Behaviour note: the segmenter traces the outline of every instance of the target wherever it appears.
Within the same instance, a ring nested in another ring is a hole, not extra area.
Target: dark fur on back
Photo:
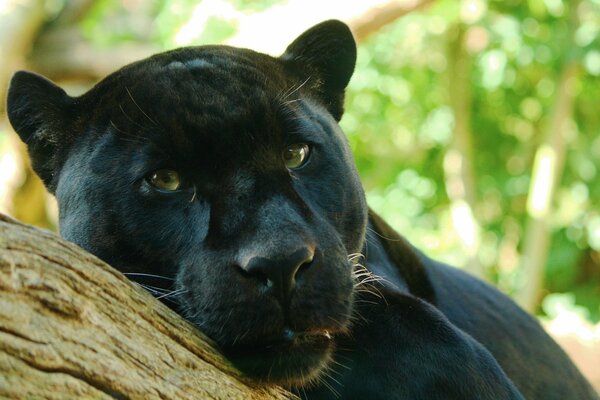
[[[527,314],[494,289],[461,272],[434,261],[420,253],[368,208],[350,150],[338,123],[343,113],[344,90],[353,72],[357,49],[349,29],[338,21],[327,21],[304,32],[279,58],[226,46],[190,47],[162,53],[122,68],[79,97],[71,97],[47,79],[28,72],[17,72],[11,81],[7,108],[10,122],[28,147],[33,167],[59,202],[61,235],[100,257],[141,284],[207,334],[240,369],[259,382],[283,384],[305,398],[388,399],[594,399],[598,397],[561,350]],[[179,178],[175,189],[159,186],[154,179],[161,170]],[[303,156],[298,163],[288,155]]]

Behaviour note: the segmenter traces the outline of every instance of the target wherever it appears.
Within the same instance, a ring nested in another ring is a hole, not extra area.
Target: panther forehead
[[[102,123],[112,125],[114,133],[127,137],[136,136],[147,136],[150,131],[159,132],[160,137],[180,143],[182,149],[198,148],[227,155],[240,139],[247,148],[255,147],[256,139],[263,144],[277,138],[273,134],[279,124],[277,115],[281,100],[278,96],[294,84],[294,77],[286,74],[281,62],[275,58],[242,49],[209,46],[176,50],[158,55],[126,67],[103,81],[83,99],[97,114],[108,116]]]
[[[211,68],[216,66],[205,59],[197,58],[199,59],[193,59],[185,61],[175,60],[166,65],[166,69],[169,70],[190,69],[194,69]]]
[[[97,109],[107,104],[111,107],[117,99],[123,101],[130,97],[125,88],[133,94],[138,102],[150,103],[159,100],[163,103],[167,100],[175,100],[193,98],[200,98],[204,101],[211,98],[219,98],[219,103],[224,104],[226,100],[232,102],[242,98],[246,102],[259,100],[261,93],[283,94],[289,87],[296,85],[298,78],[285,69],[282,60],[246,49],[223,46],[201,46],[178,49],[156,55],[126,66],[105,78],[79,100],[82,104]],[[172,105],[170,109],[198,105],[183,103]]]
[[[157,73],[205,73],[209,72],[232,81],[238,81],[250,79],[252,84],[283,83],[286,79],[281,60],[273,57],[250,50],[224,46],[202,46],[196,47],[179,49],[154,56],[146,60],[146,64],[141,66],[143,70]]]

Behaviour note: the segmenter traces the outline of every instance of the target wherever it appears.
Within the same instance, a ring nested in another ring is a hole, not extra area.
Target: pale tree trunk
[[[566,136],[572,128],[571,126],[574,109],[574,96],[572,85],[579,72],[579,66],[573,52],[577,49],[574,39],[574,34],[579,24],[577,10],[580,1],[576,0],[569,5],[571,14],[570,23],[570,34],[568,39],[565,58],[557,87],[551,116],[548,120],[544,137],[536,152],[528,196],[527,208],[528,216],[527,226],[525,234],[520,269],[523,275],[522,283],[515,296],[516,301],[525,309],[530,312],[535,311],[541,297],[544,284],[545,267],[549,251],[552,233],[548,225],[548,220],[551,213],[557,186],[561,177],[567,150]]]
[[[450,210],[455,231],[459,238],[463,251],[468,257],[465,269],[481,279],[485,277],[478,257],[480,241],[480,227],[474,215],[477,199],[476,192],[471,125],[472,91],[470,78],[472,66],[471,58],[465,48],[465,26],[459,23],[453,27],[456,37],[449,43],[448,60],[448,95],[454,118],[454,128],[452,141],[444,157],[444,170],[446,191],[450,200]]]
[[[211,346],[210,341],[188,323],[146,292],[129,281],[120,273],[78,247],[61,239],[55,235],[0,216],[0,399],[77,399],[81,398],[162,399],[292,399],[292,395],[277,387],[253,387]]]
[[[528,197],[528,220],[525,234],[520,268],[523,274],[522,284],[515,296],[516,301],[526,310],[533,313],[538,305],[544,284],[545,265],[547,261],[552,232],[548,226],[548,219],[552,209],[552,204],[558,183],[562,174],[567,148],[565,134],[572,128],[568,125],[572,122],[574,98],[570,86],[578,71],[578,66],[572,61],[563,68],[558,85],[552,114],[549,120],[545,137],[542,144],[537,148]]]

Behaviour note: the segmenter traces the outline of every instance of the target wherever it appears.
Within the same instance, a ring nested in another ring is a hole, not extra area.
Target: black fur
[[[257,380],[286,385],[305,398],[383,399],[594,399],[598,397],[562,351],[527,314],[494,289],[459,271],[426,258],[368,209],[349,149],[337,122],[342,117],[344,90],[354,69],[356,46],[347,26],[337,21],[328,21],[311,28],[292,43],[280,58],[224,46],[209,46],[172,50],[122,68],[79,97],[71,98],[48,80],[27,72],[16,73],[9,88],[8,115],[16,131],[28,145],[34,168],[59,201],[61,234],[116,267],[158,295],[176,289],[162,300],[208,334],[238,367]],[[178,191],[168,192],[152,187],[148,177],[161,168],[179,171],[183,184]],[[281,153],[296,142],[310,145],[309,161],[297,169],[286,169]],[[386,281],[367,284],[369,273],[354,264],[357,260]]]

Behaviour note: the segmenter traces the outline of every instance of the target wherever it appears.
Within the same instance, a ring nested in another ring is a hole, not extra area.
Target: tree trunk
[[[450,200],[450,208],[454,229],[459,238],[462,249],[467,258],[465,269],[474,275],[482,279],[486,279],[483,269],[479,260],[480,238],[481,229],[474,212],[477,204],[476,184],[473,151],[471,123],[472,97],[472,87],[470,79],[472,72],[472,60],[465,47],[466,25],[459,23],[452,28],[455,37],[448,43],[448,98],[454,117],[454,127],[452,141],[445,155],[444,160],[445,188]]]
[[[515,300],[526,310],[531,313],[535,312],[543,293],[545,269],[551,242],[551,236],[552,232],[549,226],[549,219],[553,210],[553,203],[564,167],[564,162],[568,149],[567,137],[573,117],[574,111],[575,96],[571,87],[580,72],[580,61],[578,57],[578,47],[575,43],[575,33],[579,27],[578,8],[580,1],[576,0],[570,3],[569,34],[566,43],[564,57],[556,92],[552,111],[548,120],[543,139],[536,151],[527,202],[528,221],[523,242],[523,253],[521,259],[522,283],[515,296]]]
[[[578,67],[575,62],[571,62],[563,68],[559,82],[553,110],[547,129],[546,137],[538,148],[536,153],[528,197],[528,220],[523,245],[523,253],[521,259],[521,268],[524,277],[522,285],[516,293],[515,299],[524,309],[531,313],[535,312],[541,298],[544,285],[544,274],[551,242],[551,230],[548,225],[556,189],[563,171],[564,162],[568,148],[565,136],[574,111],[574,97],[570,90],[569,86],[578,73]]]
[[[212,346],[209,340],[188,323],[118,272],[90,254],[50,233],[19,223],[0,214],[0,398],[16,399],[33,398],[55,399],[76,398],[161,399],[289,399],[295,397],[278,387],[258,387],[242,377]]]

